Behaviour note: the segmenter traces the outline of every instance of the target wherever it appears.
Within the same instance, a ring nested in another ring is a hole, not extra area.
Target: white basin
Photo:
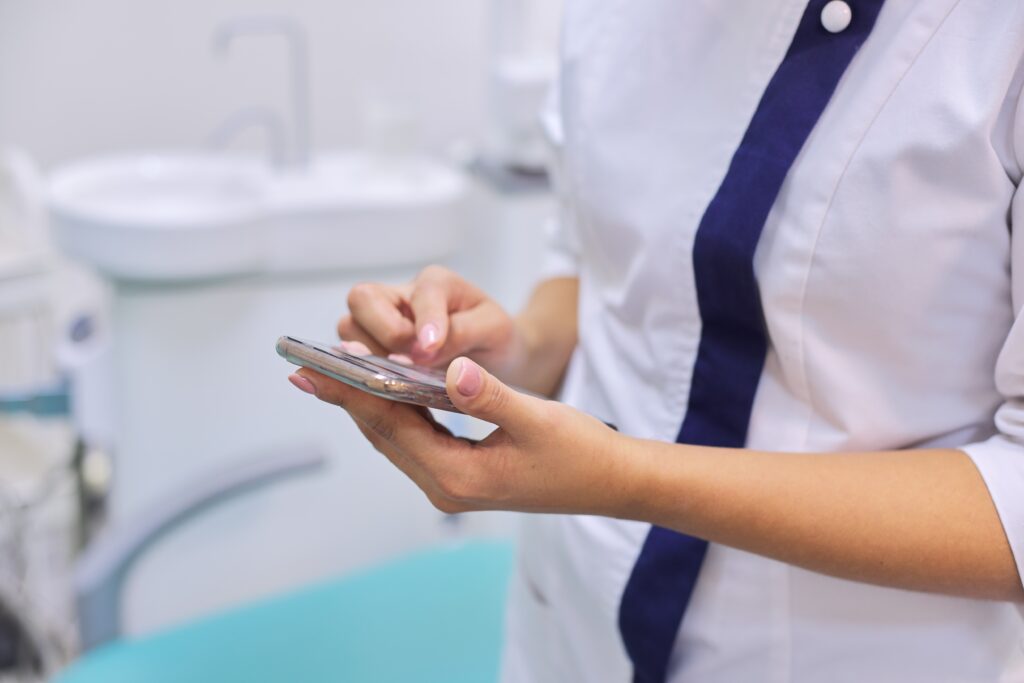
[[[462,174],[427,159],[383,159],[355,153],[332,153],[316,157],[307,170],[274,173],[253,158],[187,153],[160,153],[104,157],[73,163],[56,170],[49,180],[48,202],[57,239],[65,250],[115,279],[179,281],[268,272],[275,273],[396,266],[439,259],[450,253],[457,245],[467,184]]]
[[[258,164],[242,160],[196,154],[149,154],[105,157],[74,163],[57,170],[50,178],[48,200],[56,239],[68,253],[115,277],[133,279],[187,279],[212,277],[258,269],[265,258],[259,236],[266,213],[267,175]]]

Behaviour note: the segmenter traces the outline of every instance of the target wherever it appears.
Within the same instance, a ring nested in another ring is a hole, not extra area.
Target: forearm
[[[696,447],[632,440],[633,494],[618,516],[639,519],[833,576],[901,588],[966,596],[1021,601],[1024,595],[1008,543],[984,482],[966,454],[955,450],[928,450],[847,454],[790,454]]]
[[[527,304],[515,320],[517,343],[517,350],[508,366],[498,370],[497,375],[506,382],[539,394],[550,396],[558,389],[570,357],[577,342],[577,322],[578,278],[555,278],[541,282],[534,290]]]

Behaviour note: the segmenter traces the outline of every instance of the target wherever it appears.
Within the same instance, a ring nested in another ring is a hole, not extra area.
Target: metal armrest
[[[137,559],[155,542],[205,509],[253,489],[273,483],[285,477],[320,469],[326,461],[326,456],[319,448],[307,448],[302,450],[276,453],[246,459],[181,487],[128,524],[104,531],[84,552],[76,567],[74,581],[82,648],[88,650],[118,637],[121,631],[121,593],[124,580]]]

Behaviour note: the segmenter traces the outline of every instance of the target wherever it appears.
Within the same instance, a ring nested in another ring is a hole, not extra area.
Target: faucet
[[[219,54],[225,54],[235,38],[246,35],[278,35],[284,38],[289,46],[291,113],[292,126],[291,147],[284,160],[284,167],[303,168],[308,167],[310,154],[308,60],[306,35],[300,23],[290,17],[266,15],[252,15],[231,19],[220,25],[214,33],[213,42],[214,51]],[[246,117],[252,119],[251,111]]]
[[[250,127],[259,127],[265,131],[271,167],[278,169],[287,167],[287,152],[284,125],[280,116],[272,110],[264,107],[250,106],[237,111],[224,120],[210,135],[207,141],[207,146],[217,151],[228,146],[233,138],[243,130]]]

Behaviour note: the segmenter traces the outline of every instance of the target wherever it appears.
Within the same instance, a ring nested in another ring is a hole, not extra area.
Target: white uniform
[[[988,486],[1024,575],[1024,321],[1024,242],[1011,228],[1024,225],[1024,192],[1018,192],[1024,164],[1024,3],[1020,0],[887,0],[785,174],[752,254],[768,346],[749,414],[746,445],[759,450],[829,452],[941,446],[962,448],[973,458]],[[563,213],[554,233],[549,273],[580,276],[579,342],[564,388],[564,400],[636,437],[676,441],[686,416],[704,329],[693,250],[699,231],[770,86],[809,12],[825,3],[802,0],[569,0],[566,11],[560,84],[546,122],[556,146]],[[856,681],[878,683],[1024,681],[1024,614],[1019,606],[899,591],[835,579],[712,544],[674,641],[666,680],[708,683]],[[629,681],[635,672],[618,625],[622,597],[651,526],[593,517],[538,516],[527,519],[511,602],[502,678],[509,683]],[[866,1],[846,0],[856,20]]]

